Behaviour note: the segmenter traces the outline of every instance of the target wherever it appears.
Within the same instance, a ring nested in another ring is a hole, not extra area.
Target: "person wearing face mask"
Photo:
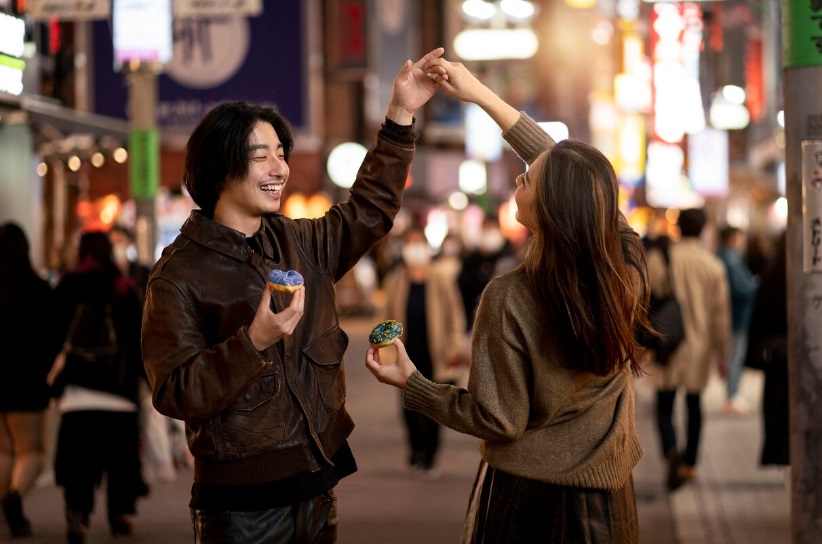
[[[496,218],[490,217],[484,219],[476,248],[467,254],[464,260],[457,281],[464,304],[466,327],[470,331],[474,321],[475,314],[480,297],[485,287],[496,276],[497,263],[504,257],[510,253],[510,244],[501,232]]]
[[[440,269],[455,281],[459,274],[462,268],[463,254],[463,245],[461,240],[455,233],[448,233],[443,240],[439,252],[434,260],[434,265]]]
[[[417,362],[421,373],[429,379],[439,383],[456,383],[458,368],[449,364],[456,354],[462,342],[465,326],[461,298],[453,277],[446,274],[441,268],[432,266],[432,253],[423,231],[412,227],[404,233],[401,251],[402,263],[388,274],[382,285],[387,296],[384,314],[387,318],[402,321],[404,325],[402,340]],[[403,409],[404,422],[406,426],[409,450],[408,463],[411,470],[429,478],[436,477],[435,463],[440,441],[440,424],[419,412]]]

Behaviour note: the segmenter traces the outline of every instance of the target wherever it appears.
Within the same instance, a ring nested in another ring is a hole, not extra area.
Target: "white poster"
[[[114,56],[116,64],[127,63],[132,60],[147,62],[167,63],[172,57],[172,32],[170,0],[115,0],[114,7],[113,26]]]

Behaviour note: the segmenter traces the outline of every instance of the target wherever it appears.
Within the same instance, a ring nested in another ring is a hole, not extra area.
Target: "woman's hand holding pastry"
[[[379,382],[395,386],[401,389],[405,388],[410,375],[418,369],[415,366],[408,356],[406,351],[402,342],[398,338],[393,341],[394,348],[396,348],[398,357],[395,364],[383,364],[380,355],[380,349],[373,346],[369,346],[366,356],[365,362],[367,367]]]

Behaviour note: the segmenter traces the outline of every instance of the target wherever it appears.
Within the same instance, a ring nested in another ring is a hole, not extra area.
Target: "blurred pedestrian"
[[[725,377],[731,330],[729,288],[724,266],[717,256],[702,244],[700,237],[708,219],[703,209],[687,209],[681,211],[677,221],[681,239],[669,246],[667,266],[661,250],[655,248],[648,251],[648,270],[653,292],[659,296],[672,290],[682,309],[685,328],[685,338],[665,364],[656,364],[648,370],[657,390],[656,411],[661,450],[666,462],[666,484],[671,491],[695,477],[702,426],[701,397],[713,368],[717,368],[721,377]],[[680,389],[685,391],[687,414],[686,446],[681,452],[677,448],[677,433],[673,420],[676,394]]]
[[[408,353],[424,377],[437,383],[456,383],[460,367],[453,363],[464,336],[464,314],[458,289],[453,277],[448,276],[439,268],[432,266],[432,252],[422,229],[410,228],[403,234],[402,264],[394,268],[385,279],[383,287],[386,297],[385,318],[403,321],[404,326],[401,338],[406,346]],[[402,407],[409,448],[408,462],[411,469],[426,477],[435,477],[438,473],[435,469],[436,458],[440,444],[440,424],[422,413]]]
[[[456,430],[479,437],[482,459],[468,509],[463,542],[514,542],[639,543],[632,470],[642,454],[635,423],[633,378],[641,350],[633,333],[647,329],[648,293],[642,243],[619,210],[617,177],[606,157],[590,145],[569,139],[556,144],[531,118],[507,104],[460,65],[439,60],[432,62],[441,86],[455,97],[479,105],[499,124],[506,140],[530,167],[516,179],[517,220],[533,232],[524,265],[491,281],[482,294],[474,326],[472,361],[467,389],[426,380],[411,361],[401,340],[393,341],[399,355],[396,364],[383,366],[378,349],[370,347],[365,363],[378,380],[403,389],[404,405]]]
[[[133,280],[122,273],[114,262],[111,241],[104,231],[90,231],[82,234],[79,243],[77,265],[63,275],[55,289],[56,299],[54,310],[60,321],[56,327],[65,340],[63,351],[58,355],[49,377],[59,396],[58,406],[62,415],[58,435],[55,463],[55,482],[63,487],[67,522],[67,539],[70,544],[85,543],[95,500],[95,491],[105,474],[108,523],[113,536],[131,533],[129,516],[136,513],[136,499],[149,493],[141,472],[139,452],[138,397],[140,382],[144,377],[140,347],[141,322],[143,297]]]
[[[461,239],[455,232],[449,232],[444,238],[437,254],[434,259],[433,266],[439,268],[441,272],[456,282],[462,268],[462,264],[464,259],[464,247]]]
[[[135,240],[133,234],[128,228],[118,225],[113,225],[108,232],[109,237],[112,243],[114,260],[120,269],[122,273],[132,278],[144,296],[146,289],[150,272],[150,267],[139,263],[136,258],[136,253]]]
[[[171,434],[174,421],[158,412],[154,407],[151,400],[151,391],[146,381],[142,379],[139,394],[139,421],[141,445],[141,457],[143,473],[148,481],[175,481],[176,471],[171,440]],[[138,262],[136,256],[135,239],[131,230],[116,224],[109,229],[108,234],[112,244],[114,260],[122,274],[133,279],[144,298],[150,272],[150,268]]]
[[[774,243],[769,233],[760,230],[750,233],[746,242],[746,248],[744,253],[746,262],[752,274],[756,276],[761,276],[773,258],[775,252]]]
[[[790,466],[789,429],[788,343],[786,248],[786,237],[784,233],[777,242],[773,259],[764,270],[753,308],[747,346],[746,366],[764,371],[764,380],[762,398],[763,440],[761,448],[760,463],[764,465]]]
[[[729,225],[720,230],[718,255],[725,267],[730,295],[732,336],[731,340],[726,383],[726,398],[721,410],[724,414],[746,414],[749,410],[748,402],[739,394],[739,385],[743,371],[748,339],[748,332],[754,300],[756,296],[759,281],[751,272],[743,257],[747,239],[743,230]]]
[[[487,284],[495,277],[498,262],[511,252],[511,245],[503,234],[495,217],[487,217],[483,220],[478,239],[477,246],[466,253],[458,277],[458,283],[464,306],[467,330],[470,330],[473,324],[480,297]]]
[[[154,267],[149,283],[143,332],[145,364],[152,387],[154,404],[161,413],[185,421],[188,444],[195,461],[190,511],[196,543],[334,542],[337,532],[336,484],[358,469],[347,440],[355,425],[346,409],[343,356],[349,340],[340,326],[335,303],[335,285],[379,239],[388,233],[399,210],[416,142],[414,115],[438,90],[421,69],[443,51],[440,47],[414,63],[407,61],[396,74],[384,122],[360,167],[347,201],[336,204],[321,218],[294,220],[278,213],[290,172],[288,161],[295,139],[288,121],[272,108],[241,102],[226,102],[211,109],[195,128],[187,144],[184,183],[198,206]],[[305,282],[293,294],[273,293],[265,283],[271,269],[300,272]]]
[[[50,394],[46,378],[60,344],[52,334],[51,320],[54,297],[51,287],[34,269],[30,260],[29,241],[24,231],[17,223],[10,222],[0,226],[0,345],[4,348],[0,353],[0,503],[12,536],[23,537],[32,535],[31,525],[23,510],[23,498],[33,487],[43,467],[45,456],[45,423]]]

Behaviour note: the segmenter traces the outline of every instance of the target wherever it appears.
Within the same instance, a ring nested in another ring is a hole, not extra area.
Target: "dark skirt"
[[[463,543],[492,543],[611,544],[638,544],[639,531],[633,483],[630,478],[623,488],[613,492],[555,485],[509,474],[494,468],[481,461],[469,503],[463,537]]]

